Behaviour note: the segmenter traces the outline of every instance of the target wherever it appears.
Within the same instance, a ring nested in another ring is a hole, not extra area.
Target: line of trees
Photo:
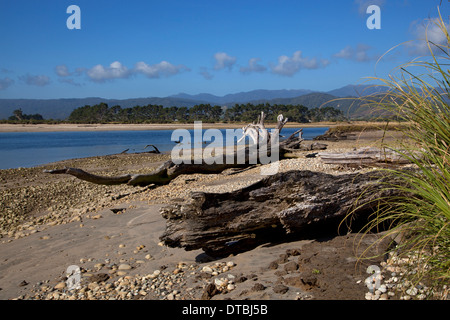
[[[43,116],[40,114],[33,114],[27,115],[29,114],[24,114],[22,110],[20,108],[13,111],[13,115],[8,118],[8,120],[15,121],[34,120],[39,120],[37,121],[44,120]]]
[[[276,117],[281,113],[291,121],[304,123],[308,122],[331,121],[337,121],[344,120],[344,116],[342,111],[332,107],[326,107],[309,109],[301,105],[262,104],[254,105],[249,103],[245,104],[236,104],[231,107],[222,107],[217,105],[203,104],[196,105],[190,108],[184,107],[164,107],[161,105],[155,105],[137,106],[129,108],[122,108],[118,105],[110,107],[105,103],[101,103],[93,106],[87,105],[73,110],[68,119],[69,122],[78,123],[163,123],[179,122],[186,123],[195,121],[210,122],[253,122],[263,110],[267,116],[266,122],[276,122]]]

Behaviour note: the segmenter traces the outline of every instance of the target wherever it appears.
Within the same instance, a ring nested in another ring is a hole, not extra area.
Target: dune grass
[[[383,187],[396,191],[399,196],[376,200],[381,204],[370,223],[366,226],[365,231],[372,230],[384,224],[390,226],[389,230],[385,233],[385,237],[401,236],[401,240],[391,253],[402,259],[408,260],[411,268],[404,276],[412,283],[425,282],[437,291],[442,291],[443,285],[450,287],[450,182],[450,109],[449,103],[450,79],[450,39],[446,25],[439,13],[439,19],[430,22],[438,25],[446,38],[446,44],[436,44],[427,40],[430,55],[420,60],[416,60],[400,66],[395,71],[400,75],[396,76],[391,75],[388,79],[370,78],[387,86],[390,91],[383,99],[374,101],[371,107],[380,110],[386,111],[409,125],[398,127],[410,141],[385,146],[397,151],[414,164],[407,169],[403,168],[385,169],[387,174],[393,176]]]

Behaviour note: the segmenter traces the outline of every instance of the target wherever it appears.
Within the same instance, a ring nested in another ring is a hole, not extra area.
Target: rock
[[[113,209],[109,209],[114,213],[117,214],[121,214],[125,209],[126,211],[126,208],[111,208]]]
[[[317,278],[313,275],[306,275],[302,277],[301,280],[304,285],[310,288],[315,287],[317,284]]]
[[[139,293],[141,296],[146,296],[147,294],[148,293],[144,290],[140,290]]]
[[[220,287],[224,285],[225,284],[224,280],[216,278],[215,280],[214,278],[214,284],[218,287]]]
[[[23,280],[24,281],[20,282],[18,286],[21,287],[25,286],[29,284],[27,281]]]
[[[253,291],[261,291],[265,290],[265,286],[260,283],[255,283],[255,285],[250,289]]]
[[[95,282],[92,282],[88,284],[88,288],[91,290],[95,290],[94,289],[99,287],[99,284]]]
[[[243,276],[238,277],[235,281],[237,283],[241,283],[246,281],[247,279],[247,277]]]
[[[280,284],[273,286],[273,290],[275,293],[284,294],[289,290],[289,286],[288,288],[287,286]]]
[[[406,291],[407,295],[411,296],[415,296],[418,292],[418,289],[414,287],[411,288],[407,290]]]
[[[275,261],[279,264],[282,264],[287,262],[288,260],[288,255],[286,254],[281,254],[279,258]]]
[[[290,256],[297,256],[301,254],[301,252],[297,249],[287,249],[286,252],[287,255]]]
[[[231,268],[232,267],[236,264],[232,261],[228,261],[226,264],[226,266]]]
[[[216,286],[215,284],[211,283],[206,286],[202,295],[202,300],[209,300],[215,295],[219,293],[219,291]]]
[[[110,277],[108,274],[104,273],[98,273],[100,274],[96,274],[89,278],[89,281],[92,282],[96,282],[98,283],[107,281]]]
[[[296,271],[298,268],[298,264],[294,261],[293,261],[286,263],[284,266],[284,270],[288,272]]]
[[[276,270],[278,267],[278,263],[275,261],[273,261],[269,264],[268,268],[274,270]]]
[[[205,266],[202,268],[202,272],[213,272],[212,268],[208,266]]]
[[[64,290],[62,289],[66,288],[66,283],[64,282],[60,282],[54,286],[54,289],[59,290]]]
[[[120,264],[118,268],[118,270],[130,270],[133,268],[128,264]]]
[[[235,285],[231,284],[228,284],[227,286],[227,290],[230,291],[234,290],[235,289]]]

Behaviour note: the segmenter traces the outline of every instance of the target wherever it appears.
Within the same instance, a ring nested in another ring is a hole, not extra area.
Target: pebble
[[[412,285],[411,280],[408,280],[408,276],[416,274],[418,270],[411,270],[411,264],[413,263],[417,264],[417,258],[412,253],[409,257],[399,258],[394,254],[391,253],[386,263],[383,267],[382,272],[384,283],[380,285],[378,289],[374,293],[368,292],[365,295],[365,299],[370,300],[377,299],[382,300],[386,300],[399,294],[401,300],[423,300],[431,297],[434,298],[442,298],[446,289],[444,285],[441,290],[437,292],[421,283]],[[383,272],[386,272],[391,276],[387,278],[384,277]]]
[[[406,293],[410,296],[414,296],[417,295],[418,291],[418,289],[414,287],[411,288],[407,290],[406,289]]]
[[[284,294],[289,290],[289,286],[288,288],[287,286],[280,284],[273,286],[273,290],[275,293]]]
[[[133,268],[128,264],[120,264],[118,268],[118,270],[130,270]]]
[[[203,272],[213,272],[212,268],[208,266],[204,266],[202,269]]]
[[[62,289],[66,288],[66,283],[64,282],[60,282],[54,286],[54,289],[59,290],[64,290]]]

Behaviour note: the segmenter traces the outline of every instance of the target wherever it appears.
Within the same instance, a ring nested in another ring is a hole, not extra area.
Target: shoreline
[[[134,131],[157,130],[194,129],[194,123],[188,124],[189,123],[177,124],[171,123],[169,124],[0,124],[0,132],[6,133],[9,132],[65,132],[100,131]],[[225,123],[202,123],[202,128],[205,129],[215,128],[220,129],[232,129],[241,128],[248,123],[235,123],[231,124]],[[338,125],[334,122],[320,122],[318,123],[289,123],[284,126],[286,127],[329,127]],[[266,128],[273,128],[277,124],[267,124]]]

